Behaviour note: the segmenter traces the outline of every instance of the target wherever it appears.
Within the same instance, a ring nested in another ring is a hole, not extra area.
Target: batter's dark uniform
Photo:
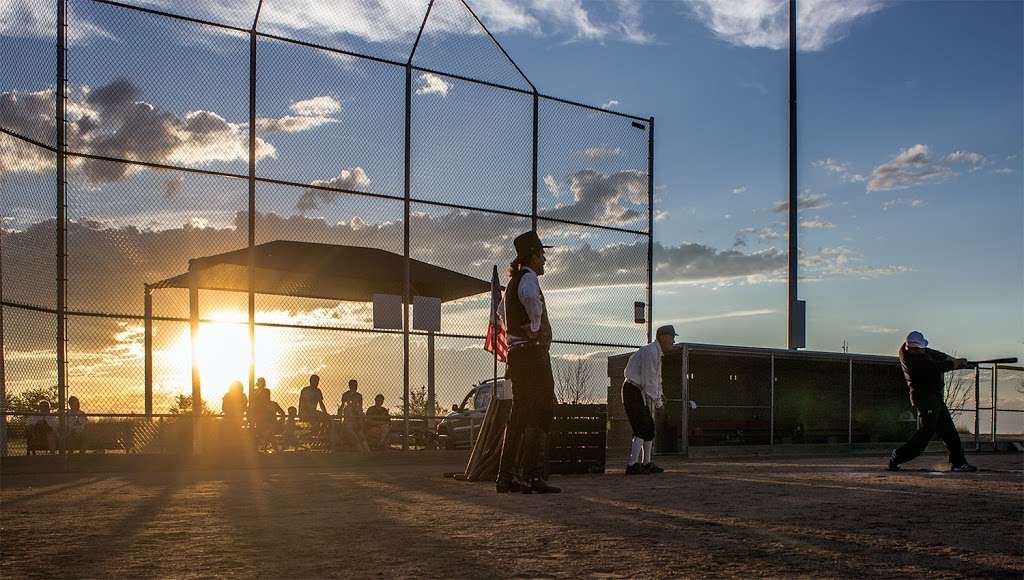
[[[948,449],[949,461],[954,467],[963,465],[967,463],[960,438],[944,400],[944,373],[954,370],[954,359],[943,352],[927,348],[918,350],[908,348],[904,343],[899,352],[899,359],[910,393],[910,400],[920,417],[920,427],[906,443],[894,451],[891,463],[896,465],[912,460],[921,454],[935,434],[939,435]]]

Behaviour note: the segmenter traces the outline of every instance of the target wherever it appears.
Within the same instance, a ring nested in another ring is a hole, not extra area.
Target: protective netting
[[[58,347],[66,351],[66,391],[92,416],[191,413],[193,342],[205,410],[219,414],[229,385],[249,377],[249,296],[245,288],[212,284],[199,290],[191,305],[186,275],[203,258],[259,246],[282,241],[378,249],[473,278],[488,288],[495,265],[504,284],[515,236],[535,226],[551,249],[543,283],[556,334],[552,357],[564,391],[585,402],[604,398],[606,356],[645,343],[648,325],[633,323],[633,302],[649,302],[649,121],[540,95],[486,29],[488,11],[476,17],[462,0],[438,0],[415,2],[336,0],[301,6],[281,0],[264,0],[254,29],[258,0],[203,2],[66,0],[63,29],[55,2],[20,0],[0,5],[5,63],[0,75],[0,261],[2,272],[4,387],[7,413],[23,413],[26,401],[57,400]],[[443,303],[440,331],[410,330],[407,362],[402,329],[375,329],[370,302],[264,293],[255,294],[255,377],[265,377],[277,402],[292,407],[311,374],[320,374],[329,412],[335,413],[349,379],[356,379],[366,407],[379,392],[394,416],[404,415],[404,365],[409,363],[409,418],[440,417],[462,402],[473,385],[494,375],[493,358],[481,348],[489,319],[490,295],[486,290]],[[174,418],[163,424],[124,422],[139,451],[176,447]],[[66,343],[58,346],[59,314],[65,314]],[[244,282],[249,271],[245,261],[231,266]],[[430,425],[412,427],[427,445]],[[58,49],[64,44],[65,68],[58,71]],[[198,331],[193,337],[188,320],[198,317]],[[57,313],[60,291],[66,299],[64,312]]]

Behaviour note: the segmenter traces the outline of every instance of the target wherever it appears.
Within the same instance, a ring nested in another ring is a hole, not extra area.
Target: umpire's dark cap
[[[666,325],[658,328],[656,332],[656,336],[666,335],[670,335],[674,337],[679,335],[675,331],[673,325]]]
[[[525,258],[530,256],[534,253],[544,248],[550,248],[554,246],[543,245],[536,231],[531,230],[520,235],[514,239],[514,246],[519,257]]]

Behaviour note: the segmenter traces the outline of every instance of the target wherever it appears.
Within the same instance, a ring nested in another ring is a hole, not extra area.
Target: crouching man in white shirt
[[[667,325],[658,328],[655,341],[640,349],[629,358],[624,373],[625,380],[622,387],[622,401],[632,429],[633,435],[628,463],[625,473],[629,475],[656,473],[665,471],[653,463],[653,444],[655,433],[654,409],[664,407],[664,398],[662,388],[662,354],[673,346],[675,334],[673,326]]]

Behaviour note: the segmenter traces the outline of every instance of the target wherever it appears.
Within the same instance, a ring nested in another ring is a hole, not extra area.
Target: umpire
[[[545,247],[535,231],[529,231],[515,238],[516,259],[510,265],[509,280],[503,300],[509,347],[506,376],[512,382],[513,398],[511,416],[505,431],[496,485],[498,494],[519,491],[525,493],[559,493],[560,488],[549,485],[544,479],[544,449],[553,414],[554,386],[549,351],[552,338],[552,331],[538,277],[544,274]]]
[[[899,361],[910,392],[910,399],[920,418],[920,426],[907,443],[891,452],[888,464],[889,471],[899,470],[899,465],[919,456],[936,433],[941,437],[947,448],[952,472],[974,472],[978,469],[967,462],[960,438],[944,400],[944,373],[969,366],[965,359],[956,358],[939,351],[927,348],[929,343],[920,331],[911,331],[899,351]]]

